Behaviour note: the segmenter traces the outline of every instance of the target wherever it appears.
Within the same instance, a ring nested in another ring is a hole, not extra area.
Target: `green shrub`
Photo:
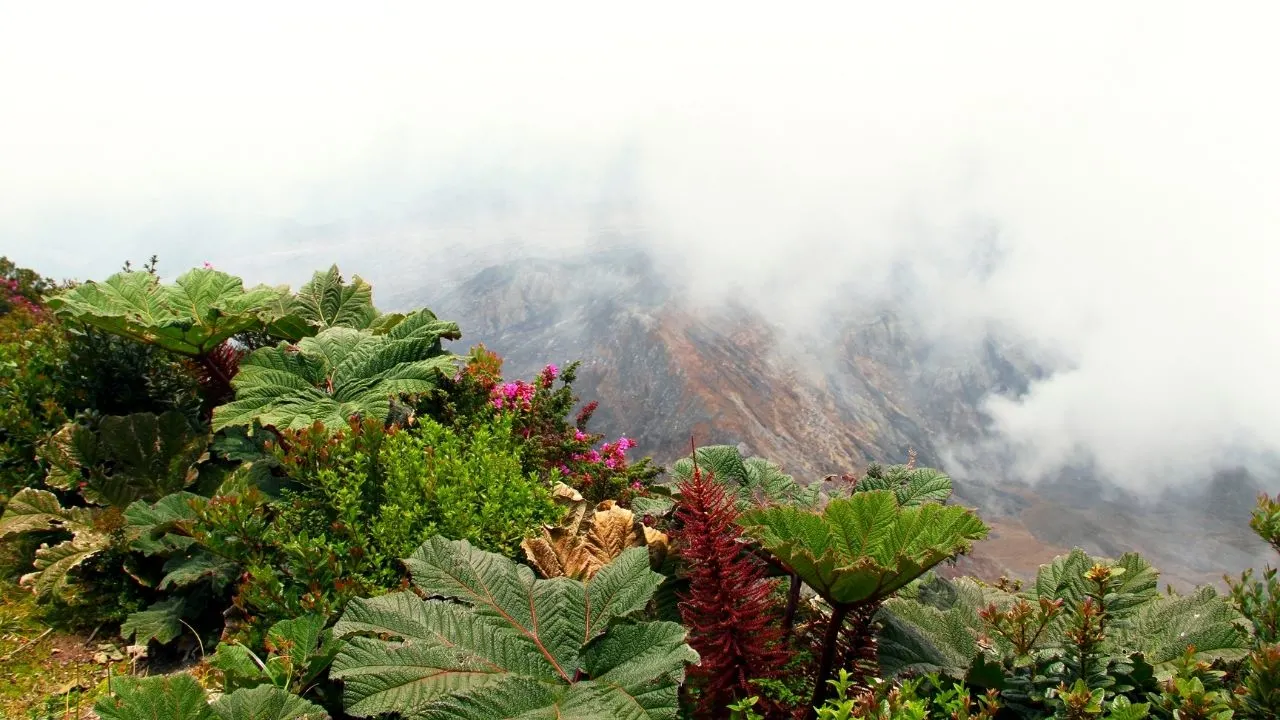
[[[132,553],[137,549],[148,555],[166,556],[164,543],[149,536],[154,523],[134,523],[137,510],[163,500],[170,502],[199,478],[198,466],[206,456],[208,432],[193,428],[178,411],[162,414],[140,413],[124,416],[85,416],[55,433],[39,452],[49,469],[43,483],[49,490],[27,487],[12,496],[0,518],[0,539],[33,538],[41,543],[23,580],[41,600],[76,611],[66,615],[82,624],[119,621],[138,609],[145,598],[140,586],[153,585],[144,578],[161,568],[164,556],[146,563]]]
[[[41,485],[43,471],[37,457],[38,447],[68,419],[65,409],[67,390],[62,381],[62,368],[68,360],[68,346],[61,328],[39,312],[19,307],[0,317],[0,506],[12,494],[24,487]]]
[[[308,612],[334,613],[357,594],[372,594],[396,587],[404,577],[400,561],[433,534],[468,540],[483,549],[516,557],[521,540],[543,524],[557,522],[562,514],[544,481],[522,469],[520,439],[513,433],[510,419],[498,418],[457,431],[426,419],[413,428],[383,430],[381,419],[369,418],[336,435],[319,426],[281,434],[286,448],[274,447],[275,461],[286,476],[286,485],[275,500],[255,491],[212,500],[202,511],[194,535],[211,552],[239,563],[246,569],[235,600],[255,625]]]
[[[496,416],[509,417],[514,431],[522,440],[524,469],[552,482],[559,480],[579,491],[591,506],[608,499],[629,508],[633,498],[647,496],[655,478],[663,471],[648,458],[628,459],[627,452],[637,444],[625,436],[606,443],[602,434],[587,432],[587,426],[598,404],[590,401],[574,413],[580,399],[572,389],[579,363],[575,362],[563,368],[548,363],[533,380],[503,381],[501,357],[480,345],[473,347],[464,364],[446,386],[447,394],[426,399],[418,405],[419,414],[430,415],[453,427],[466,427],[473,423],[489,423]]]

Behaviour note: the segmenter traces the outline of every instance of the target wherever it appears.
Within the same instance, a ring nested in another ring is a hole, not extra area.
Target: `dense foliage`
[[[934,468],[874,464],[828,493],[730,445],[704,446],[674,463],[667,483],[649,458],[633,459],[634,440],[587,430],[596,404],[582,402],[573,389],[578,363],[547,364],[531,378],[505,378],[501,357],[480,345],[458,355],[446,347],[462,330],[424,307],[400,314],[377,310],[369,283],[330,267],[299,288],[256,286],[206,265],[164,282],[154,260],[95,282],[57,284],[0,257],[0,561],[6,582],[24,588],[52,627],[120,638],[141,676],[111,676],[95,706],[100,718],[257,719],[380,717],[423,718],[795,718],[905,720],[977,718],[1273,718],[1280,712],[1280,576],[1270,567],[1230,580],[1230,591],[1160,592],[1157,571],[1134,553],[1103,559],[1075,550],[1047,564],[1028,582],[941,578],[933,569],[969,551],[987,532],[974,510],[952,504],[950,478]],[[1251,525],[1280,552],[1280,500],[1262,497]]]

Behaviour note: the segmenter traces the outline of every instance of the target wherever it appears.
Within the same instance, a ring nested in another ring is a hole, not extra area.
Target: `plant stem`
[[[805,715],[806,720],[815,720],[817,716],[817,710],[825,701],[829,692],[829,687],[827,681],[831,676],[839,642],[840,631],[846,617],[852,606],[848,605],[833,604],[831,616],[824,637],[824,645],[812,698]]]
[[[789,639],[792,632],[800,598],[801,590],[801,582],[797,574],[791,572],[790,577],[790,584],[787,601],[782,621],[782,627],[785,639]]]

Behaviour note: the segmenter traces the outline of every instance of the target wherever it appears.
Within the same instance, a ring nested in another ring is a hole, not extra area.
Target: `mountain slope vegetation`
[[[1160,589],[1160,574],[1141,554],[1068,549],[1022,580],[956,577],[957,568],[994,529],[946,473],[909,452],[904,464],[867,463],[860,473],[814,474],[834,445],[797,466],[740,450],[729,428],[707,432],[712,417],[677,398],[659,427],[608,436],[589,429],[602,404],[581,401],[576,384],[590,365],[543,363],[522,376],[507,373],[501,357],[481,344],[454,353],[463,328],[425,308],[394,314],[376,308],[370,284],[329,267],[300,288],[252,286],[221,270],[197,267],[165,283],[153,261],[97,282],[57,284],[0,260],[0,418],[0,614],[0,669],[26,690],[28,717],[68,716],[92,705],[98,717],[227,720],[319,718],[880,718],[1265,718],[1280,712],[1280,581],[1270,567],[1229,581],[1229,591]],[[82,648],[98,638],[108,672],[51,692],[22,654],[52,658],[51,641]],[[689,447],[664,468],[633,452],[643,438],[675,431],[724,441]],[[1249,529],[1280,551],[1280,500],[1260,497]],[[726,394],[768,396],[768,375],[721,367]],[[845,453],[870,447],[876,427],[853,429]],[[725,352],[749,347],[758,334],[716,339]],[[901,412],[889,424],[905,438],[917,433]],[[833,403],[796,391],[797,402]],[[129,393],[102,392],[118,381]]]

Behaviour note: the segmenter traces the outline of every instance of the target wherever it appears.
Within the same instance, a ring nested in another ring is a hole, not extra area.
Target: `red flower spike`
[[[728,704],[760,692],[752,687],[751,680],[777,677],[790,658],[790,651],[785,647],[773,598],[776,582],[765,579],[765,567],[738,539],[736,504],[720,484],[695,466],[692,478],[679,484],[680,500],[675,515],[681,527],[672,532],[673,540],[688,569],[689,589],[681,598],[679,607],[684,625],[689,628],[689,643],[701,656],[701,663],[689,671],[701,684],[699,717],[718,717]]]

